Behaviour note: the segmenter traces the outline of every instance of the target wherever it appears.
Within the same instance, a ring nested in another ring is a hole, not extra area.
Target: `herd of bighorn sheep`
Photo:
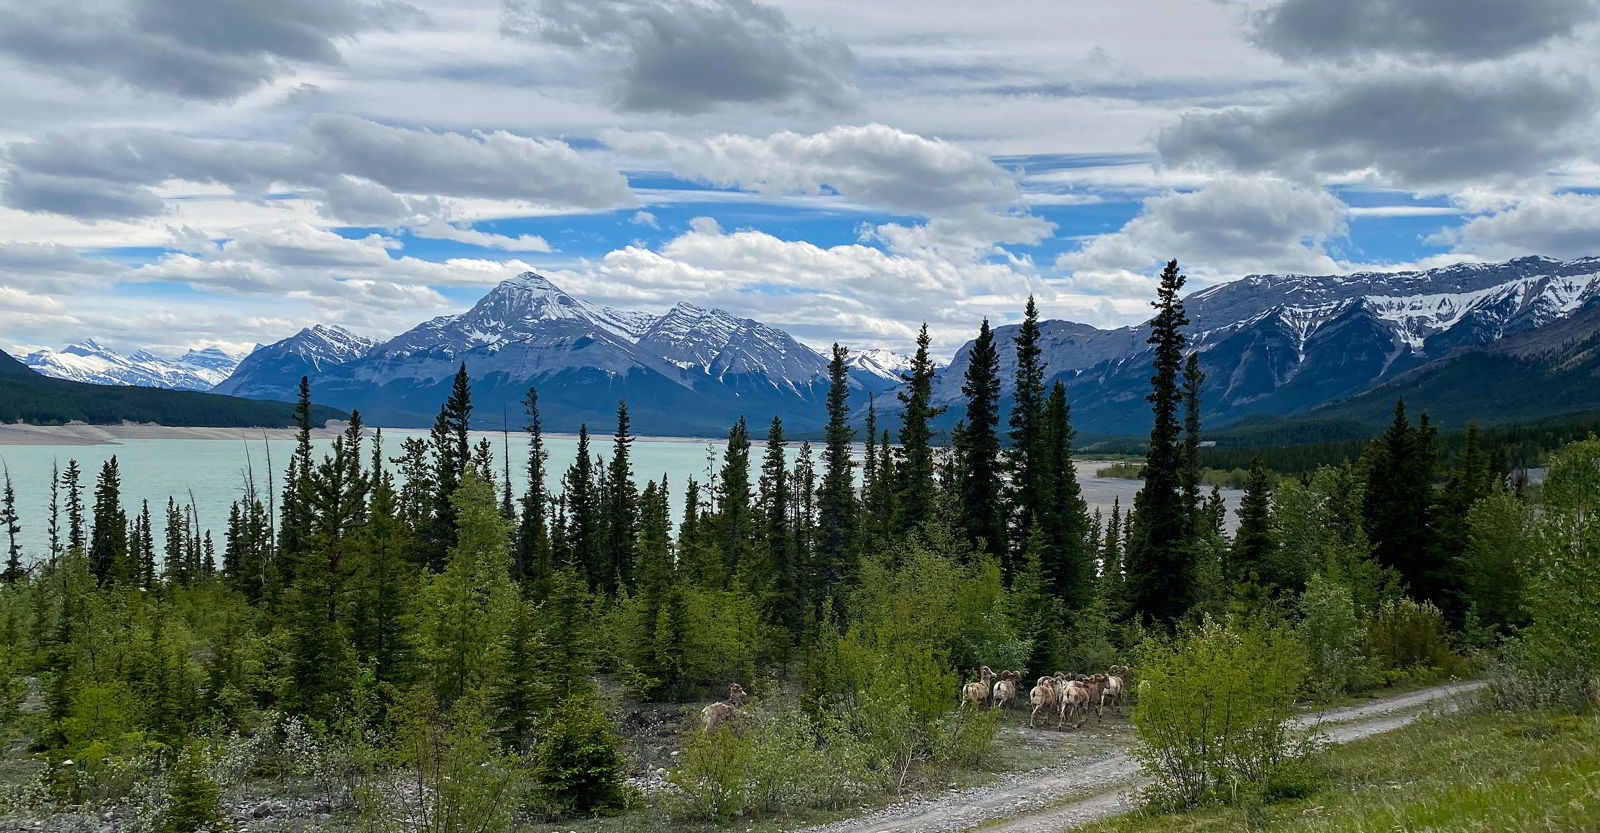
[[[1029,703],[1033,706],[1028,725],[1033,727],[1042,710],[1047,721],[1051,710],[1055,711],[1058,719],[1057,728],[1062,728],[1069,718],[1075,719],[1074,727],[1081,727],[1087,720],[1088,714],[1092,709],[1098,722],[1107,706],[1119,715],[1130,671],[1126,666],[1114,665],[1104,673],[1071,677],[1062,672],[1039,677],[1029,693]],[[986,665],[978,669],[978,681],[965,684],[962,689],[962,707],[1006,708],[1017,696],[1023,671],[1003,671],[998,676]]]
[[[1028,725],[1034,726],[1040,712],[1044,710],[1046,722],[1052,709],[1056,712],[1058,729],[1063,727],[1069,716],[1077,720],[1073,727],[1082,727],[1091,708],[1099,721],[1107,707],[1120,714],[1129,675],[1127,666],[1113,665],[1104,673],[1071,677],[1062,672],[1038,678],[1029,693],[1029,703],[1033,706]],[[967,683],[961,688],[962,708],[973,707],[1005,708],[1017,699],[1023,671],[1004,671],[997,675],[986,665],[978,668],[979,681]],[[703,731],[710,732],[725,724],[731,725],[740,715],[750,696],[739,683],[730,683],[727,699],[708,705],[701,710]]]

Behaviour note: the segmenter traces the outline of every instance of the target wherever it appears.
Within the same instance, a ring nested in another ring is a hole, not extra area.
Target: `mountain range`
[[[1600,301],[1600,257],[1565,261],[1531,256],[1497,264],[1462,264],[1428,270],[1340,275],[1254,275],[1194,292],[1185,298],[1190,343],[1206,376],[1202,407],[1208,425],[1221,426],[1252,415],[1357,414],[1369,421],[1425,385],[1438,386],[1442,367],[1493,366],[1492,356],[1516,355],[1518,362],[1542,368],[1551,361],[1524,344],[1549,346],[1558,331],[1568,340],[1596,332],[1597,317],[1587,312]],[[1105,330],[1067,321],[1044,321],[1041,330],[1047,378],[1067,381],[1076,427],[1086,432],[1135,435],[1149,430],[1149,365],[1148,324]],[[1510,413],[1469,386],[1461,397],[1482,403],[1468,410],[1439,397],[1438,421],[1449,424]],[[1553,412],[1600,405],[1600,390],[1593,385],[1559,398],[1532,388],[1535,400],[1521,411]],[[961,403],[960,384],[969,361],[970,343],[962,348],[937,382],[935,401],[951,407]],[[1008,388],[1016,365],[1012,351],[1001,350],[1002,372]],[[997,341],[1006,345],[1016,336],[1018,325],[996,327]],[[1528,383],[1546,376],[1524,374],[1508,381],[1529,393]]]
[[[150,386],[94,384],[55,378],[38,373],[10,355],[0,351],[0,423],[55,424],[78,422],[93,424],[113,424],[123,422],[150,423],[173,426],[216,427],[287,427],[294,424],[294,406],[284,402],[269,402],[194,391],[164,389]],[[313,423],[320,425],[331,419],[345,418],[349,415],[321,405],[312,411]]]
[[[540,388],[542,417],[552,430],[570,431],[585,423],[604,430],[614,423],[617,402],[627,400],[635,430],[641,433],[708,435],[722,434],[741,415],[761,424],[776,414],[794,431],[820,428],[828,360],[780,329],[729,313],[684,302],[659,315],[598,306],[567,293],[543,276],[528,272],[502,282],[464,313],[432,319],[386,341],[374,344],[335,327],[313,327],[253,352],[216,391],[263,398],[291,399],[300,375],[310,375],[316,400],[359,411],[380,424],[415,426],[430,424],[458,366],[465,362],[472,377],[476,419],[483,427],[520,426],[523,396],[530,385]],[[886,391],[898,384],[904,359],[886,351],[863,352],[851,369],[857,391]]]
[[[1497,264],[1462,264],[1426,270],[1335,275],[1253,275],[1193,292],[1185,298],[1190,342],[1207,377],[1203,397],[1207,425],[1280,417],[1342,417],[1374,424],[1403,395],[1445,424],[1530,418],[1600,406],[1594,339],[1600,330],[1600,257],[1569,260],[1528,257]],[[584,423],[608,431],[619,400],[627,400],[637,434],[719,436],[742,414],[756,431],[776,414],[795,435],[820,429],[828,359],[779,328],[684,301],[658,315],[590,304],[531,271],[501,282],[466,312],[431,319],[385,341],[373,341],[333,326],[316,325],[250,353],[214,391],[259,399],[292,400],[300,377],[310,376],[316,401],[356,409],[378,425],[430,425],[460,363],[473,375],[476,422],[482,427],[519,426],[524,391],[538,386],[547,428],[569,432]],[[1046,378],[1068,383],[1075,425],[1084,433],[1136,435],[1148,430],[1149,325],[1104,329],[1060,319],[1040,323]],[[868,349],[851,354],[852,403],[861,418],[869,393],[889,412],[910,360],[887,350]],[[936,377],[934,403],[949,406],[942,423],[948,429],[960,415],[970,341]],[[1012,386],[1016,324],[997,327],[1004,390]],[[70,366],[61,356],[107,352],[91,341],[52,354],[55,364]]]
[[[232,355],[214,346],[199,350],[190,350],[178,358],[162,358],[143,349],[124,355],[101,345],[92,338],[68,346],[60,350],[42,349],[26,355],[22,360],[25,365],[46,376],[80,382],[201,391],[208,391],[231,376],[243,357]]]

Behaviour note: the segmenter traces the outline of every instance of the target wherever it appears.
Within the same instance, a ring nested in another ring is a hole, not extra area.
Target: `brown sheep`
[[[1106,686],[1102,696],[1102,702],[1111,704],[1114,714],[1120,716],[1122,703],[1126,692],[1125,667],[1121,666],[1112,666],[1109,673],[1105,675],[1106,681]]]
[[[1059,678],[1058,686],[1060,693],[1060,699],[1058,705],[1058,728],[1062,727],[1069,717],[1075,717],[1083,713],[1089,702],[1089,693],[1085,684],[1077,680],[1069,680],[1064,678]],[[1081,726],[1083,722],[1077,722],[1074,726]]]
[[[1029,723],[1030,728],[1034,727],[1036,718],[1041,709],[1050,709],[1055,707],[1058,699],[1057,682],[1053,677],[1040,677],[1030,692],[1030,701],[1033,707]]]
[[[1013,671],[1004,671],[1000,676],[1000,680],[995,684],[992,696],[992,708],[1004,709],[1016,698],[1018,684],[1019,672]]]
[[[739,683],[730,683],[728,693],[728,699],[707,706],[702,709],[703,731],[710,732],[725,723],[729,723],[742,713],[740,709],[748,700],[748,694]]]
[[[995,676],[993,672],[988,666],[984,665],[978,669],[979,682],[965,684],[962,689],[962,707],[988,705],[992,696],[992,686]]]

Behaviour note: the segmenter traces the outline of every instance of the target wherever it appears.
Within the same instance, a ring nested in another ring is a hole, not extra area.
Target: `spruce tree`
[[[425,677],[441,700],[447,704],[476,691],[487,691],[504,669],[505,638],[512,629],[520,596],[510,576],[509,527],[498,510],[494,488],[474,470],[468,470],[453,499],[458,528],[445,571],[426,577],[420,593],[419,638]]]
[[[67,548],[86,553],[86,544],[82,494],[81,469],[77,461],[72,458],[63,473],[61,483],[67,494],[66,509],[68,521]]]
[[[767,621],[783,630],[785,640],[795,638],[800,633],[805,608],[793,534],[792,502],[785,440],[781,418],[774,417],[769,429],[760,482],[760,501],[767,575],[758,587],[766,593]]]
[[[531,586],[540,586],[547,578],[553,566],[548,527],[547,512],[548,500],[545,489],[545,467],[548,455],[544,445],[537,390],[529,387],[524,402],[528,422],[526,428],[530,441],[527,463],[528,487],[521,499],[520,523],[518,528],[513,573],[517,579]]]
[[[962,392],[966,398],[965,419],[954,437],[956,453],[959,523],[969,545],[998,558],[1007,582],[1011,579],[1012,560],[1009,556],[1006,510],[1002,488],[1000,442],[998,434],[1000,388],[999,361],[993,332],[986,317],[969,351]]]
[[[855,554],[851,549],[856,537],[856,508],[850,447],[856,435],[849,423],[849,380],[847,364],[848,350],[836,343],[833,347],[829,368],[830,383],[826,401],[827,418],[823,459],[824,471],[818,497],[818,523],[816,560],[818,603],[834,596],[853,579]]]
[[[1009,418],[1011,445],[1009,459],[1012,491],[1014,495],[1014,537],[1019,552],[1046,511],[1049,499],[1046,484],[1047,472],[1043,457],[1043,427],[1045,399],[1044,374],[1037,304],[1031,295],[1025,308],[1024,318],[1014,339],[1017,361],[1012,408]]]
[[[753,532],[751,504],[749,457],[750,443],[746,421],[741,416],[729,432],[718,480],[716,523],[718,531],[718,543],[723,559],[724,574],[733,577],[754,566],[745,563]]]
[[[1425,415],[1418,426],[1411,426],[1403,401],[1397,402],[1389,428],[1370,445],[1364,463],[1367,472],[1362,515],[1375,560],[1380,566],[1396,570],[1416,599],[1432,602],[1444,609],[1453,609],[1455,579],[1434,540],[1434,432]]]
[[[605,573],[601,585],[607,594],[616,595],[620,590],[633,590],[638,528],[638,497],[634,483],[631,458],[632,435],[626,403],[619,403],[612,456],[608,466],[603,511]]]
[[[919,529],[930,519],[935,491],[935,467],[931,422],[945,410],[931,404],[934,365],[929,355],[931,339],[925,322],[917,339],[917,349],[911,363],[911,372],[905,375],[906,388],[897,395],[901,405],[900,449],[901,463],[898,467],[896,530],[902,534]]]
[[[92,530],[89,551],[90,567],[98,582],[103,586],[118,582],[128,583],[133,578],[129,556],[127,531],[128,525],[126,513],[121,504],[121,478],[117,459],[114,455],[103,465],[96,483]]]
[[[1184,615],[1193,601],[1193,550],[1189,536],[1190,516],[1184,505],[1182,490],[1183,456],[1178,412],[1182,400],[1179,379],[1186,340],[1182,328],[1188,324],[1180,293],[1185,280],[1174,259],[1162,271],[1148,343],[1154,347],[1150,396],[1154,416],[1143,474],[1144,482],[1135,499],[1131,521],[1132,533],[1126,559],[1133,616],[1169,626]]]
[[[1489,455],[1483,450],[1477,424],[1469,424],[1464,434],[1462,447],[1455,461],[1449,478],[1440,492],[1433,516],[1436,526],[1433,544],[1436,550],[1432,560],[1434,564],[1451,575],[1446,598],[1440,606],[1458,624],[1462,622],[1471,602],[1463,593],[1467,589],[1460,577],[1468,574],[1464,557],[1471,541],[1470,514],[1474,505],[1495,492],[1498,487],[1497,478],[1491,471]]]
[[[398,686],[410,680],[410,663],[414,648],[410,617],[417,586],[416,570],[409,558],[411,531],[403,519],[392,475],[381,468],[381,432],[374,442],[372,484],[368,517],[356,536],[355,557],[350,585],[352,598],[350,607],[351,637],[356,656],[370,667],[374,682],[380,686]]]
[[[1240,522],[1230,550],[1226,579],[1233,584],[1252,584],[1267,592],[1296,589],[1290,576],[1282,575],[1278,568],[1277,547],[1272,522],[1272,480],[1259,456],[1252,462],[1244,494],[1237,513]]]
[[[586,425],[580,425],[576,458],[566,474],[564,492],[566,516],[565,541],[569,562],[583,574],[592,591],[604,585],[605,566],[602,554],[602,539],[601,518],[594,462],[590,455],[590,444]]]
[[[471,410],[470,382],[465,363],[461,363],[453,380],[452,391],[436,418],[430,437],[433,452],[434,468],[430,483],[432,494],[432,513],[421,541],[429,569],[438,572],[445,568],[456,530],[454,495],[461,482],[470,461],[471,451],[468,432]]]
[[[3,494],[0,498],[0,530],[6,534],[7,540],[5,565],[3,573],[0,573],[0,580],[8,584],[14,584],[27,576],[21,561],[21,550],[18,541],[18,536],[21,531],[20,521],[16,506],[15,493],[9,469],[5,467]]]
[[[60,521],[60,502],[59,498],[60,484],[60,475],[59,464],[53,460],[50,486],[48,492],[46,527],[49,561],[53,564],[60,556],[62,549],[62,545]]]
[[[1065,383],[1057,379],[1046,404],[1044,424],[1045,465],[1052,474],[1045,482],[1051,489],[1047,523],[1043,526],[1048,535],[1049,575],[1050,588],[1070,612],[1082,611],[1091,603],[1094,592],[1094,553],[1088,548],[1089,522],[1088,510],[1075,475],[1072,452],[1075,433],[1072,427]]]
[[[149,502],[144,500],[136,524],[137,532],[134,540],[137,554],[136,562],[139,585],[146,589],[154,589],[156,580],[156,561]]]

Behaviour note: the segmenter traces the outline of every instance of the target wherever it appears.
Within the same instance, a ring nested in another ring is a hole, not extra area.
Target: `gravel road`
[[[891,805],[861,817],[802,829],[795,833],[957,833],[987,822],[983,833],[1055,833],[1132,810],[1132,793],[1146,782],[1135,759],[1125,749],[1066,761],[1045,768],[1011,774],[996,784],[950,792]],[[1311,713],[1294,721],[1300,728],[1315,728],[1331,743],[1345,743],[1405,726],[1430,707],[1481,687],[1481,681],[1439,686],[1359,705]]]

